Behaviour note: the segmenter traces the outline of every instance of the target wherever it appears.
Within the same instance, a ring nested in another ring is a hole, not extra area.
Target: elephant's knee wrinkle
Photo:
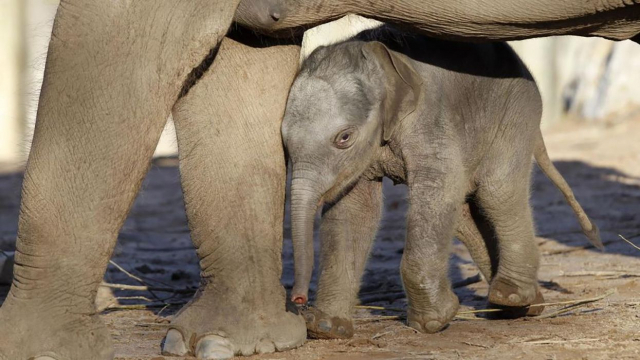
[[[186,96],[191,88],[195,86],[197,82],[201,79],[213,63],[216,57],[219,50],[219,46],[214,47],[216,48],[212,48],[199,65],[192,69],[184,82],[178,97],[180,99]]]

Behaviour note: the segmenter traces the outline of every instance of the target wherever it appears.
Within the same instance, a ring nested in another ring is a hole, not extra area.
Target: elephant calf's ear
[[[383,44],[379,42],[370,42],[364,45],[363,52],[366,58],[372,54],[382,67],[384,72],[384,80],[386,88],[386,99],[382,105],[383,127],[383,140],[387,142],[400,122],[416,110],[421,90],[423,80],[410,63],[410,60],[404,55],[391,51]]]

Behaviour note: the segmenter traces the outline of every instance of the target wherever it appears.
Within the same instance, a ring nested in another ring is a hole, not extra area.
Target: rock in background
[[[640,113],[640,46],[630,41],[614,42],[598,38],[585,38],[565,36],[521,41],[511,43],[530,69],[537,81],[542,93],[545,110],[543,123],[547,126],[569,118],[586,121],[622,121]]]
[[[301,63],[318,47],[331,45],[348,39],[367,29],[373,29],[384,24],[378,21],[355,15],[347,15],[347,16],[329,23],[315,27],[306,31],[303,39],[300,60]]]
[[[21,0],[0,1],[0,162],[10,162],[19,156],[17,147],[13,145],[18,143],[22,135],[20,120],[23,116],[23,109],[20,103],[21,94],[23,90],[22,78],[24,73],[24,58],[23,23],[25,7]]]

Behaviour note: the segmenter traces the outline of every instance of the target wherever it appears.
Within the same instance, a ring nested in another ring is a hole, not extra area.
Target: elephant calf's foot
[[[309,308],[302,311],[302,313],[306,322],[308,335],[310,338],[319,339],[343,339],[353,337],[354,331],[353,323],[352,319],[347,318],[333,317],[315,308]]]
[[[514,319],[529,316],[538,316],[544,311],[545,307],[536,304],[544,304],[544,298],[538,287],[536,287],[536,294],[534,300],[529,304],[517,306],[513,306],[498,304],[492,301],[490,296],[489,304],[489,308],[498,309],[503,310],[499,312],[488,313],[489,317],[495,319]]]
[[[408,326],[425,333],[435,333],[445,328],[454,317],[456,315],[459,308],[459,301],[456,295],[451,291],[441,298],[443,299],[436,302],[427,309],[416,309],[416,307],[410,303],[410,307],[407,314],[407,322]]]
[[[504,310],[493,315],[502,318],[516,318],[526,316],[536,316],[542,313],[544,306],[530,306],[544,303],[544,299],[537,284],[518,285],[511,281],[502,277],[496,276],[492,282],[489,293],[489,302],[491,307]]]
[[[498,275],[492,281],[489,292],[489,302],[496,305],[514,307],[522,307],[527,306],[533,303],[537,296],[538,291],[537,284],[534,282],[527,284],[518,284],[515,282]]]
[[[54,304],[17,304],[20,299],[8,299],[0,310],[0,360],[80,360],[92,359],[101,360],[113,359],[114,355],[109,332],[97,315],[74,314],[74,308],[65,309]]]
[[[276,300],[283,306],[274,306],[275,301],[263,299],[254,302],[242,301],[231,303],[223,293],[213,291],[209,293],[205,290],[177,314],[163,342],[162,354],[168,356],[194,356],[198,359],[228,359],[238,355],[248,356],[258,353],[271,353],[295,348],[303,344],[306,338],[306,330],[303,317],[286,311],[284,298]]]

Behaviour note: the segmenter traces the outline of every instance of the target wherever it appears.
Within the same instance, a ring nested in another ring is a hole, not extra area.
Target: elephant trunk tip
[[[303,305],[307,304],[308,300],[308,282],[296,282],[293,287],[291,294],[291,301],[298,305]],[[305,285],[299,285],[303,283]]]
[[[305,305],[308,301],[308,299],[306,295],[298,294],[293,294],[291,299],[293,303],[297,304],[298,305]]]

